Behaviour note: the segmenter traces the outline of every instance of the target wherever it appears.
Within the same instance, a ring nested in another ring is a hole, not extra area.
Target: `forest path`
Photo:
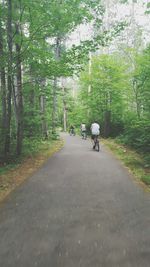
[[[14,191],[0,207],[0,267],[32,267],[36,266],[41,267],[149,267],[150,261],[150,196],[137,184],[131,178],[128,174],[126,169],[110,153],[106,152],[104,148],[99,152],[92,151],[90,140],[82,140],[78,137],[71,137],[66,134],[64,137],[66,142],[64,148],[59,152],[54,155],[43,165],[41,169]]]

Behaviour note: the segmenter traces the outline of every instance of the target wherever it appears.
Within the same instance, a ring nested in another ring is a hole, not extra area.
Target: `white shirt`
[[[81,124],[81,129],[82,131],[86,131],[86,125],[85,124]]]
[[[99,135],[100,133],[100,127],[98,123],[93,123],[91,126],[91,131],[93,135]]]

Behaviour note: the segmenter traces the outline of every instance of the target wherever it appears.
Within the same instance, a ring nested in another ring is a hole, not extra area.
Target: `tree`
[[[0,68],[1,86],[1,91],[0,89],[1,97],[2,110],[1,121],[1,137],[0,144],[4,144],[5,143],[5,139],[7,127],[6,122],[6,76],[5,65],[4,48],[5,43],[4,42],[4,30],[2,26],[2,11],[4,12],[3,6],[1,4],[0,9],[0,56],[1,60],[0,64]],[[4,155],[4,159],[6,157],[6,153],[4,145],[2,149],[2,154]]]
[[[11,0],[7,0],[7,36],[8,54],[8,58],[7,75],[7,88],[8,86],[7,95],[7,101],[6,118],[6,132],[5,145],[5,149],[4,151],[5,157],[10,150],[10,132],[11,114],[11,108],[12,90],[12,84],[13,80],[12,75],[12,63],[13,65],[12,58],[12,45],[13,47],[12,38],[12,2]]]
[[[149,89],[150,81],[150,46],[148,46],[141,54],[137,55],[136,60],[136,67],[134,73],[134,82],[136,83],[137,89],[137,98],[138,108],[137,106],[138,112],[138,116],[139,118],[144,116],[148,118],[149,118],[150,112],[150,93]]]
[[[103,125],[103,130],[104,136],[108,137],[110,135],[112,126],[115,124],[120,124],[122,119],[123,113],[123,104],[125,104],[124,100],[125,88],[127,88],[127,83],[125,86],[125,79],[127,79],[126,68],[124,64],[120,64],[118,59],[112,55],[108,56],[109,55],[100,55],[102,56],[92,58],[91,77],[89,77],[88,71],[83,72],[81,76],[81,105],[88,107],[89,111],[89,116],[88,120],[91,121],[95,119],[100,121],[101,125]],[[90,95],[87,89],[90,81],[91,85]]]
[[[17,13],[15,24],[15,38],[16,56],[16,90],[17,98],[16,105],[17,129],[17,133],[16,137],[17,139],[16,151],[17,155],[20,155],[22,151],[23,132],[23,101],[22,82],[22,69],[21,50],[21,41],[22,43],[21,36],[21,21],[22,16],[21,18],[22,7],[21,4],[21,0],[18,0],[16,3],[15,8],[18,12]]]

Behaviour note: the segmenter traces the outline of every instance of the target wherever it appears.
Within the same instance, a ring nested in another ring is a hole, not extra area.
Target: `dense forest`
[[[138,1],[132,1],[68,0],[0,0],[0,94],[1,98],[0,113],[0,156],[1,162],[9,162],[10,158],[21,156],[26,148],[30,149],[35,142],[48,138],[57,138],[57,132],[61,127],[65,132],[71,123],[78,129],[83,121],[89,126],[94,119],[98,120],[101,126],[103,137],[117,137],[122,142],[134,148],[145,155],[148,163],[150,136],[150,89],[150,45],[142,43],[142,30],[134,21],[135,12],[132,12],[130,21],[120,20],[111,10],[110,2],[114,5],[125,6],[135,11]],[[89,38],[81,38],[80,42],[69,43],[69,37],[83,24]],[[72,94],[73,88],[67,85],[67,80],[71,76],[77,84],[76,94]],[[144,16],[149,16],[150,4],[148,0],[143,10]],[[90,24],[91,34],[87,33]],[[115,42],[116,49],[111,49]],[[115,21],[110,20],[116,16]],[[132,40],[130,44],[130,35]]]

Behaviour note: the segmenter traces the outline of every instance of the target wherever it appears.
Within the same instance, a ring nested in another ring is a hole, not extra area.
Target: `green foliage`
[[[148,46],[141,54],[136,57],[136,66],[134,74],[134,82],[136,83],[137,87],[137,98],[139,105],[139,111],[140,115],[144,115],[149,118],[150,114],[150,89],[149,91],[150,85],[150,46]]]
[[[90,74],[87,66],[86,70],[81,74],[80,83],[81,90],[80,93],[80,98],[81,106],[83,106],[83,109],[86,109],[86,113],[87,123],[91,122],[95,119],[99,121],[103,129],[104,128],[105,120],[105,116],[106,112],[110,112],[111,120],[111,134],[113,135],[118,134],[121,130],[122,126],[120,125],[122,124],[123,108],[125,108],[124,94],[128,89],[129,85],[127,81],[128,76],[127,73],[127,69],[125,65],[120,62],[118,58],[111,55],[103,55],[97,56],[92,58],[91,69]],[[90,85],[91,87],[90,92],[88,89]],[[116,129],[118,129],[118,133],[117,133]]]
[[[28,137],[24,138],[23,154],[24,156],[29,155],[27,156],[32,155],[33,155],[39,152],[40,148],[43,144],[43,143],[40,138],[35,137],[37,138],[32,137],[34,138],[26,138]]]
[[[19,161],[17,164],[17,160],[12,163],[6,164],[6,163],[2,165],[4,166],[1,166],[0,171],[0,175],[4,175],[6,173],[11,170],[13,170],[19,165]],[[3,189],[3,187],[0,183],[0,189]]]
[[[142,178],[141,178],[144,183],[150,186],[150,175],[148,173],[147,175],[143,175]]]
[[[127,144],[139,151],[142,152],[146,153],[150,152],[150,128],[149,121],[147,120],[140,120],[142,121],[137,120],[135,121],[130,121],[125,127],[124,133],[121,138],[125,144]]]
[[[149,124],[150,114],[150,89],[149,91],[150,83],[150,48],[148,47],[143,52],[137,53],[134,51],[129,51],[126,53],[130,53],[129,58],[132,58],[132,65],[135,68],[131,68],[128,60],[123,57],[118,57],[117,53],[109,55],[92,56],[90,71],[89,70],[89,66],[86,66],[84,71],[82,71],[80,78],[80,90],[77,102],[73,109],[69,115],[69,119],[77,125],[81,124],[81,121],[85,121],[87,125],[90,125],[93,120],[98,120],[101,126],[101,134],[105,136],[105,127],[109,127],[109,136],[115,137],[120,135],[119,140],[125,144],[135,149],[139,152],[144,154],[145,164],[148,164],[150,148],[149,146],[150,142],[150,128]],[[109,114],[109,118],[105,116]]]
[[[60,138],[60,137],[58,132],[56,132],[52,134],[51,137],[52,140],[59,140]]]
[[[145,12],[146,14],[150,14],[150,2],[147,2],[147,8]]]
[[[132,73],[133,87],[133,94],[131,98],[132,102],[128,100],[128,102],[131,108],[124,114],[123,123],[124,121],[124,131],[120,138],[123,143],[127,144],[131,147],[144,154],[146,165],[150,159],[148,155],[149,155],[150,151],[150,127],[149,123],[150,115],[150,92],[149,88],[150,84],[150,47],[148,46],[145,50],[138,54],[136,53],[133,58],[134,60],[134,69]]]

